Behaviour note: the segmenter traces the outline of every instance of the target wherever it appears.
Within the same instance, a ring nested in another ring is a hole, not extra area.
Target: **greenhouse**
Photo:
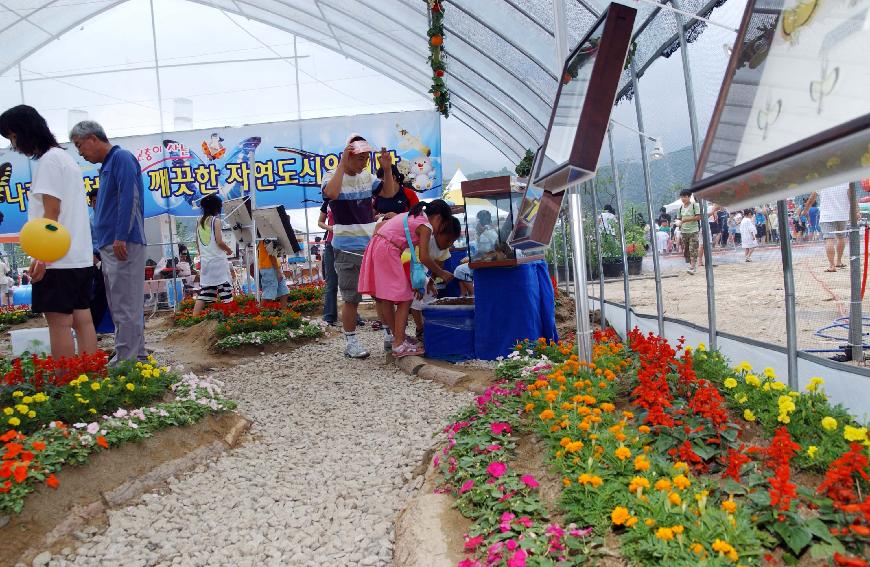
[[[870,263],[870,110],[866,50],[870,45],[870,18],[865,0],[219,0],[7,0],[0,3],[0,534],[0,566],[671,566],[870,566],[870,376],[864,296]]]

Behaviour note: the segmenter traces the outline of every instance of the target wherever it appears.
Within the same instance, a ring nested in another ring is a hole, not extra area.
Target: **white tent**
[[[447,185],[443,193],[443,198],[457,205],[463,205],[464,201],[461,195],[461,183],[468,180],[459,167],[457,169],[450,181]]]

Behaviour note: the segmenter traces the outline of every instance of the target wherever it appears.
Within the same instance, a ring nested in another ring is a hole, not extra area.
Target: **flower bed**
[[[7,327],[9,326],[23,323],[36,316],[31,310],[29,306],[5,306],[0,308],[0,327]]]
[[[821,379],[812,381],[809,392],[791,393],[777,383],[769,369],[756,378],[747,362],[732,370],[718,353],[671,346],[666,340],[634,331],[625,346],[612,332],[596,334],[592,364],[578,361],[569,344],[525,343],[496,370],[502,379],[446,429],[447,444],[434,463],[444,477],[443,489],[455,494],[458,509],[475,522],[465,544],[470,556],[462,565],[596,565],[607,555],[618,554],[631,565],[726,565],[793,564],[812,557],[836,565],[864,565],[870,542],[870,474],[867,429],[854,422],[842,408],[830,406],[824,398]],[[537,479],[517,474],[512,464],[519,435],[533,433],[545,443],[548,465],[562,478],[561,497],[551,519],[538,498]],[[824,472],[824,479],[811,476],[813,472]]]
[[[290,305],[283,310],[278,302],[263,301],[261,305],[251,296],[238,296],[230,303],[217,303],[207,306],[200,317],[192,316],[193,302],[188,301],[180,303],[181,308],[175,319],[175,326],[189,327],[208,319],[219,321],[214,333],[218,339],[214,347],[221,352],[248,345],[259,345],[283,342],[294,339],[318,337],[323,334],[321,326],[303,321],[302,316]],[[299,298],[293,303],[314,301],[309,299],[322,292],[317,285],[291,289],[291,297]]]
[[[124,442],[144,438],[163,428],[194,423],[209,413],[234,409],[235,404],[222,396],[220,383],[209,378],[203,380],[192,374],[178,376],[152,359],[147,363],[126,363],[110,369],[106,365],[106,354],[98,353],[91,356],[54,361],[49,358],[32,357],[10,363],[0,386],[0,405],[3,409],[2,420],[7,429],[0,437],[3,448],[0,469],[0,512],[20,512],[27,494],[43,483],[57,489],[58,481],[54,474],[64,465],[76,465],[86,462],[90,454]],[[174,401],[153,403],[169,392],[175,392]]]

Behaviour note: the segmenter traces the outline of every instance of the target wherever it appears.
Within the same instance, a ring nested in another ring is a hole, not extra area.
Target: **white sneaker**
[[[687,273],[691,275],[694,275],[696,271],[696,269],[691,267],[687,269]]]
[[[369,357],[370,353],[357,341],[347,343],[344,353],[346,357],[350,358],[359,359],[364,359]]]

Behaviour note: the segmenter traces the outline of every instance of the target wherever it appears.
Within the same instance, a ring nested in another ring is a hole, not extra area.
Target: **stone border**
[[[454,386],[460,381],[464,379],[468,376],[466,373],[441,367],[427,362],[424,358],[417,356],[408,356],[396,360],[396,366],[409,375],[415,376],[440,383],[447,386]]]

